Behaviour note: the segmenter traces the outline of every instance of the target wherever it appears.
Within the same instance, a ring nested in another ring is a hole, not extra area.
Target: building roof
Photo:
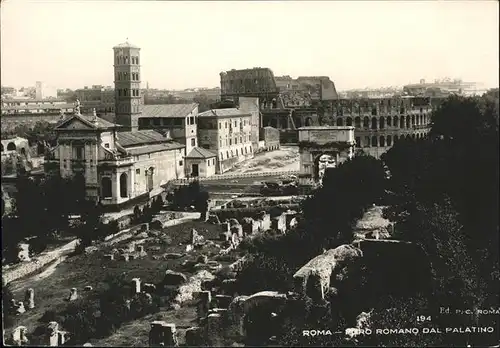
[[[216,157],[217,155],[211,152],[210,150],[198,147],[194,147],[190,152],[186,157],[186,158],[199,159],[204,159]]]
[[[115,124],[103,119],[96,116],[90,115],[73,114],[68,117],[62,119],[62,120],[58,121],[55,127],[56,128],[64,129],[60,127],[66,123],[76,118],[91,128],[100,129],[107,129],[119,126]]]
[[[127,41],[126,42],[119,44],[112,48],[128,48],[141,49],[138,46],[131,44]]]
[[[143,145],[164,143],[172,140],[166,137],[162,134],[154,130],[141,130],[137,131],[117,132],[118,139],[117,140],[120,145],[124,147],[130,147]]]
[[[212,109],[198,114],[198,117],[220,117],[239,116],[251,116],[251,114],[247,112],[244,112],[239,109],[235,108],[226,108],[222,109]]]
[[[2,106],[2,110],[30,110],[49,109],[56,110],[74,108],[75,106],[74,104],[70,103],[65,103],[63,104],[38,104],[20,105],[6,106]]]
[[[184,147],[184,145],[170,140],[167,142],[163,143],[137,147],[136,148],[132,148],[126,149],[129,154],[135,156],[150,153],[164,151],[179,149],[185,148]]]
[[[188,104],[171,104],[149,105],[144,105],[142,111],[142,117],[151,117],[174,118],[184,118],[195,109],[199,105],[196,103],[192,103]]]

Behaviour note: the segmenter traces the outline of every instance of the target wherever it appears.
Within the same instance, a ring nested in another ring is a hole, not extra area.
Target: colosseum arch
[[[380,147],[384,147],[386,146],[385,142],[385,138],[384,136],[380,136],[379,141],[379,145]]]
[[[373,136],[371,140],[371,146],[374,147],[378,147],[378,143],[377,138],[376,136]]]
[[[370,122],[368,117],[364,117],[363,122],[363,128],[368,129],[369,129],[369,122]]]
[[[410,140],[411,138],[409,134],[407,134],[406,137],[407,140]]]
[[[411,128],[411,120],[409,116],[407,116],[406,119],[406,127],[407,129]]]
[[[354,121],[355,127],[356,128],[361,128],[361,118],[359,117],[355,117]]]
[[[396,129],[397,128],[399,127],[399,120],[398,116],[394,116],[393,121],[393,125]]]
[[[299,117],[295,117],[294,121],[296,128],[298,128],[302,127],[302,119]]]
[[[1,152],[5,151],[4,150],[4,148],[3,144],[0,144],[1,146]]]
[[[392,137],[391,135],[387,135],[387,140],[386,138],[387,142],[386,140],[387,143],[387,146],[392,146]]]
[[[351,117],[347,117],[346,122],[346,126],[352,126],[352,119]]]
[[[338,126],[343,126],[343,119],[339,117],[338,119],[337,117],[336,124]]]
[[[399,140],[398,135],[394,135],[394,143],[395,143]]]
[[[364,146],[366,147],[370,147],[370,138],[369,136],[365,136]]]
[[[414,115],[412,115],[411,118],[411,124],[412,126],[416,125],[416,119]]]
[[[387,127],[391,127],[392,125],[392,119],[389,115],[386,120]]]
[[[405,121],[405,116],[401,116],[400,119],[400,124],[399,128],[404,129],[406,124]]]
[[[380,117],[379,122],[379,129],[384,129],[385,127],[385,119],[384,117]]]
[[[377,129],[377,123],[378,125],[377,118],[373,117],[371,121],[371,129],[375,129],[373,130]]]
[[[416,139],[416,135],[414,134],[412,134],[412,139]]]
[[[8,142],[7,149],[9,151],[11,151],[16,150],[16,146],[14,142],[10,142],[9,144]]]

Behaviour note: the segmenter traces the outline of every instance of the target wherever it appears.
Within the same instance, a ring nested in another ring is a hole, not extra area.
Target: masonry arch
[[[386,119],[386,121],[387,127],[391,127],[392,125],[392,119],[389,115]]]
[[[321,152],[316,155],[314,162],[314,180],[322,180],[328,170],[337,166],[337,154],[332,151],[327,151],[325,152]]]
[[[295,123],[296,128],[298,128],[302,127],[302,119],[299,117],[295,117],[294,121]]]
[[[368,117],[364,117],[363,122],[363,128],[368,129],[369,129],[369,122],[370,122]]]
[[[416,135],[414,134],[412,134],[412,139],[416,139]]]
[[[380,117],[379,120],[379,129],[384,129],[385,127],[385,117]]]
[[[400,128],[403,129],[404,129],[406,124],[405,120],[405,116],[401,116],[400,119]]]
[[[371,121],[371,129],[376,130],[377,128],[377,118],[373,117]]]
[[[364,145],[364,147],[370,147],[370,138],[369,136],[365,136]]]
[[[354,121],[355,127],[356,128],[361,128],[361,118],[359,117],[355,117]]]
[[[398,135],[394,135],[394,143],[395,143],[399,140]]]
[[[396,129],[397,128],[399,127],[399,120],[398,116],[394,116],[393,121],[393,125]]]
[[[407,116],[406,119],[406,127],[407,129],[411,128],[411,120],[409,116]]]
[[[127,173],[122,173],[120,176],[119,182],[120,188],[120,197],[123,198],[127,198],[128,196],[128,177]]]
[[[305,121],[305,125],[308,126],[312,126],[313,124],[312,119],[311,117],[307,117]]]
[[[14,142],[9,142],[7,146],[7,150],[10,151],[16,150],[16,146]]]
[[[23,146],[20,151],[20,153],[24,156],[26,156],[27,155],[26,150]]]
[[[386,138],[387,146],[392,146],[392,137],[391,135],[387,135],[387,140]]]
[[[352,126],[353,122],[352,123],[352,119],[351,117],[347,117],[346,122],[346,126]]]
[[[101,180],[101,197],[104,198],[111,198],[112,196],[112,182],[110,177],[102,177]]]
[[[337,117],[336,124],[338,126],[343,126],[343,119],[339,117],[338,119]]]
[[[416,125],[416,119],[414,115],[412,116],[411,117],[411,124],[412,126]]]
[[[148,191],[152,191],[154,187],[154,167],[150,167],[146,172],[146,181],[147,189]]]
[[[385,147],[385,138],[384,136],[380,136],[379,141],[380,148],[381,147]]]
[[[1,152],[5,151],[4,150],[4,147],[2,142],[1,147]]]
[[[373,136],[371,140],[371,146],[373,147],[377,147],[378,145],[377,137],[375,136]]]
[[[411,138],[409,134],[407,134],[406,137],[407,140],[410,140]]]

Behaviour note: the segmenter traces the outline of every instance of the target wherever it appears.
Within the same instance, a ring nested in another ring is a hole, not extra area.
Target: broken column
[[[14,345],[21,346],[26,345],[28,342],[27,335],[26,337],[27,332],[27,328],[24,326],[18,326],[12,333],[12,334],[11,338],[14,344]]]
[[[25,299],[26,305],[28,309],[32,309],[35,308],[34,297],[34,290],[33,288],[29,288],[28,290],[27,288],[25,295]]]
[[[59,327],[57,322],[52,321],[51,323],[50,321],[47,327],[47,331],[49,338],[49,346],[58,346],[59,337],[58,335]]]
[[[57,332],[58,345],[60,346],[64,345],[68,337],[68,332],[66,331],[57,331]]]
[[[218,313],[208,314],[207,323],[207,342],[210,346],[215,347],[219,347],[224,346],[222,334],[222,315]]]
[[[141,292],[141,282],[140,278],[134,278],[131,280],[132,286],[132,292],[133,294],[137,294]]]
[[[209,307],[210,309],[211,297],[211,292],[209,291],[202,291],[198,292],[197,315],[198,319],[200,319],[204,318],[208,315]]]
[[[71,288],[70,290],[70,294],[68,300],[69,301],[73,301],[77,299],[78,298],[77,289],[75,288]]]

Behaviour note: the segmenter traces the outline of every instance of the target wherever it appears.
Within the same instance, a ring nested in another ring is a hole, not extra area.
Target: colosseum
[[[344,99],[333,101],[332,107],[333,117],[333,125],[340,126],[355,126],[355,132],[356,148],[361,149],[368,154],[378,158],[391,147],[394,143],[403,138],[424,138],[430,129],[431,115],[434,106],[430,97],[422,97],[404,96],[400,97],[369,99]]]

